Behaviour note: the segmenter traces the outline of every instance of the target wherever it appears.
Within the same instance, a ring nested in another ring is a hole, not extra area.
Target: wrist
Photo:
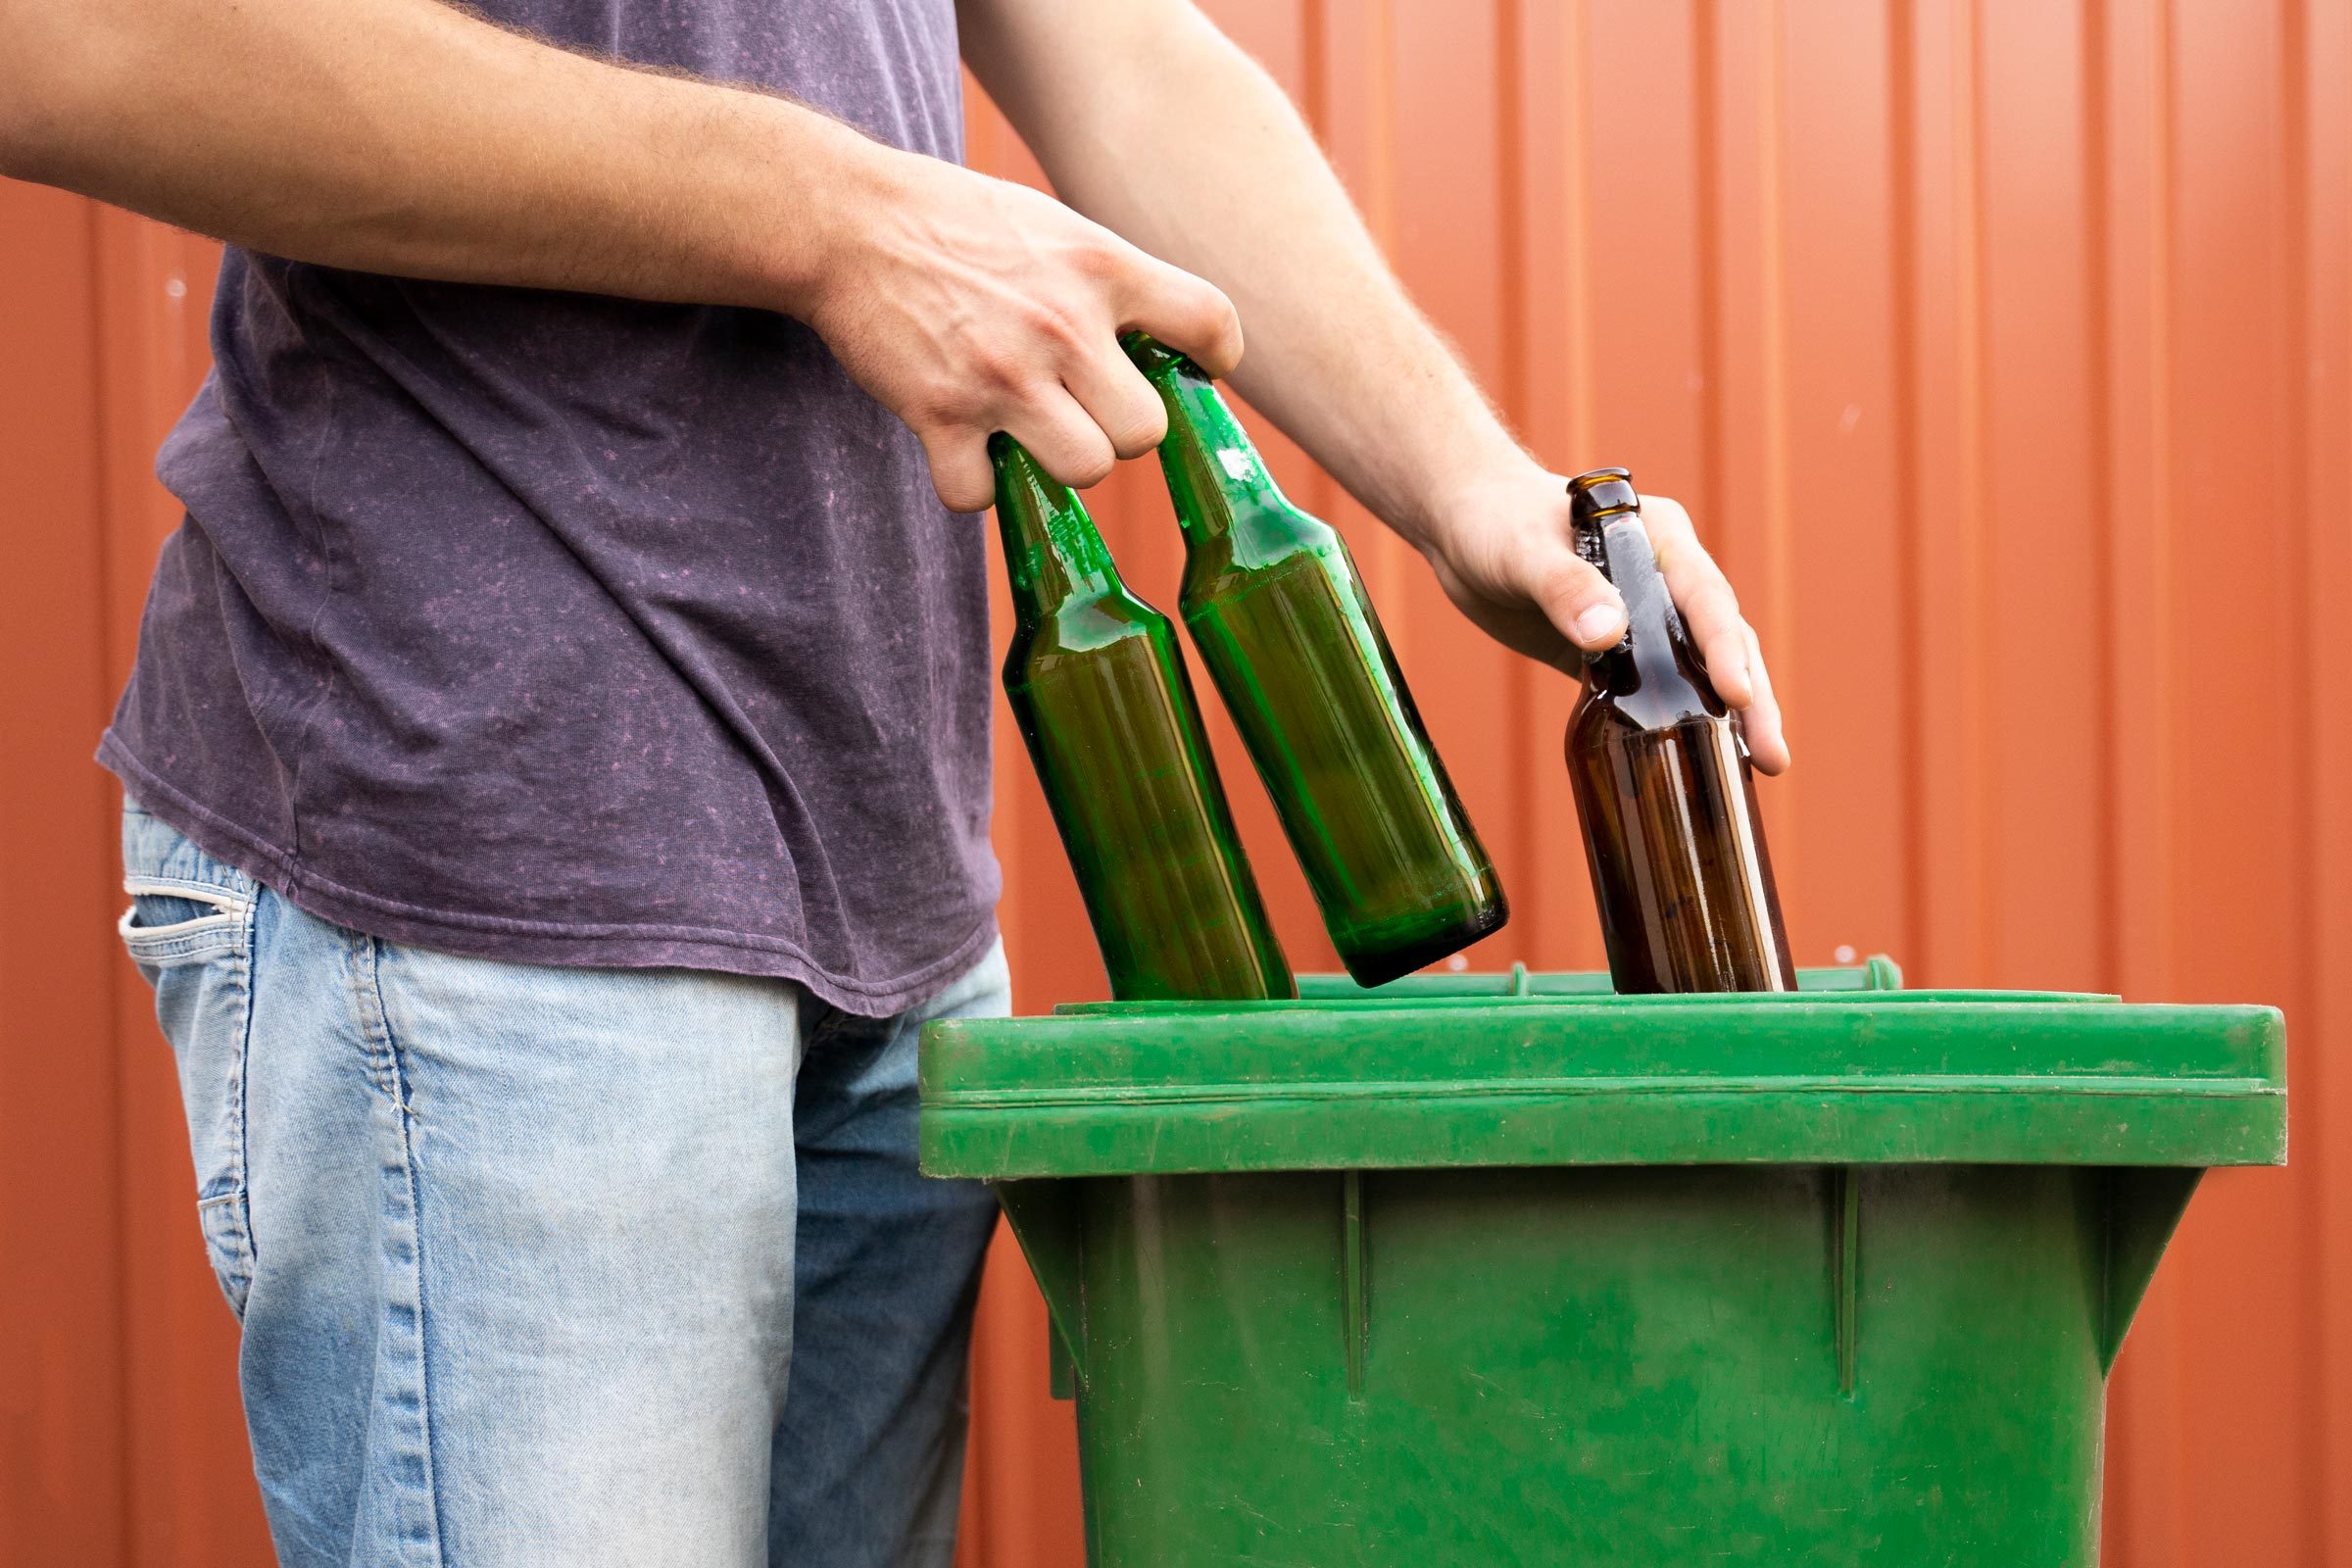
[[[1446,555],[1464,529],[1473,527],[1501,508],[1523,507],[1537,498],[1565,496],[1561,481],[1500,429],[1491,441],[1450,445],[1446,462],[1432,466],[1393,523],[1396,531],[1426,557]]]
[[[833,119],[788,101],[748,96],[751,108],[735,117],[736,145],[717,188],[699,203],[713,229],[711,243],[727,302],[755,306],[808,320],[820,311],[829,287],[856,270],[855,253],[876,215],[897,203],[907,180],[898,166],[914,156],[886,146]]]

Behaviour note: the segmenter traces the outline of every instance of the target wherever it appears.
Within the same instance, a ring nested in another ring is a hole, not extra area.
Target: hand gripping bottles
[[[1296,508],[1281,493],[1217,389],[1189,360],[1135,332],[1124,345],[1161,396],[1169,420],[1159,456],[1187,547],[1179,611],[1274,803],[1342,958],[1358,984],[1376,985],[1445,956],[1502,926],[1508,914],[1504,896],[1422,723],[1350,556],[1336,531]]]
[[[1713,688],[1683,627],[1657,564],[1628,471],[1610,467],[1583,474],[1569,483],[1579,553],[1613,581],[1626,602],[1630,628],[1616,647],[1588,657],[1585,691],[1570,720],[1566,749],[1614,987],[1619,993],[1793,991],[1795,981],[1762,829],[1743,732]]]
[[[1297,990],[1240,846],[1168,618],[1127,592],[1099,532],[1074,493],[1045,473],[1024,449],[1001,433],[991,439],[1000,521],[1016,622],[1003,674],[1004,689],[1068,854],[1117,999],[1290,999]]]

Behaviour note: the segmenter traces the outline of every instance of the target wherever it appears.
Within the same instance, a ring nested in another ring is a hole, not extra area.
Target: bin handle
[[[1046,1301],[1053,1330],[1079,1389],[1087,1386],[1083,1301],[1083,1228],[1079,1182],[1067,1180],[1034,1179],[996,1182],[992,1184]]]
[[[2107,1170],[2101,1214],[2104,1252],[2100,1294],[2099,1346],[2102,1372],[2111,1372],[2125,1337],[2152,1281],[2153,1273],[2204,1172],[2200,1167],[2118,1167]]]

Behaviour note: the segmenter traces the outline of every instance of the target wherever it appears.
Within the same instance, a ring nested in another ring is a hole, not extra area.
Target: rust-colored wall
[[[2133,1568],[2352,1567],[2352,1075],[2328,1052],[2352,1037],[2352,738],[2331,685],[2352,662],[2352,0],[1225,0],[1211,7],[1301,101],[1410,284],[1554,466],[1620,463],[1691,504],[1762,624],[1791,708],[1799,769],[1767,798],[1800,959],[1886,949],[1931,983],[2120,989],[2135,998],[2275,1001],[2293,1029],[2294,1167],[2216,1176],[2198,1200],[2122,1361],[2113,1404],[2109,1561]],[[0,183],[0,689],[6,700],[0,818],[0,1568],[230,1568],[267,1560],[234,1408],[231,1325],[201,1261],[173,1084],[135,979],[115,951],[111,790],[85,759],[125,662],[146,569],[172,512],[147,476],[150,450],[200,369],[209,247],[56,194]],[[1600,960],[1556,749],[1570,689],[1480,644],[1405,552],[1275,440],[1285,482],[1348,530],[1519,912],[1475,961],[1592,968]],[[1045,1399],[1044,1317],[1009,1248],[995,1256],[982,1324],[965,1563],[973,1568],[1074,1568],[1080,1561],[1069,1409]],[[1101,991],[1073,888],[1016,748],[1000,755],[1006,924],[1024,1010]],[[1120,559],[1148,596],[1171,599],[1178,547],[1150,465],[1133,465],[1096,496]],[[1302,884],[1231,750],[1227,769],[1284,935],[1302,965],[1330,962]],[[974,107],[974,162],[1035,177],[1002,122]]]

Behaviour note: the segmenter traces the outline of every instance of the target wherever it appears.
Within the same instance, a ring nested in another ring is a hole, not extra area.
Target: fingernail
[[[1585,646],[1592,646],[1617,634],[1622,618],[1617,609],[1605,604],[1591,606],[1578,616],[1574,624],[1576,639]]]

